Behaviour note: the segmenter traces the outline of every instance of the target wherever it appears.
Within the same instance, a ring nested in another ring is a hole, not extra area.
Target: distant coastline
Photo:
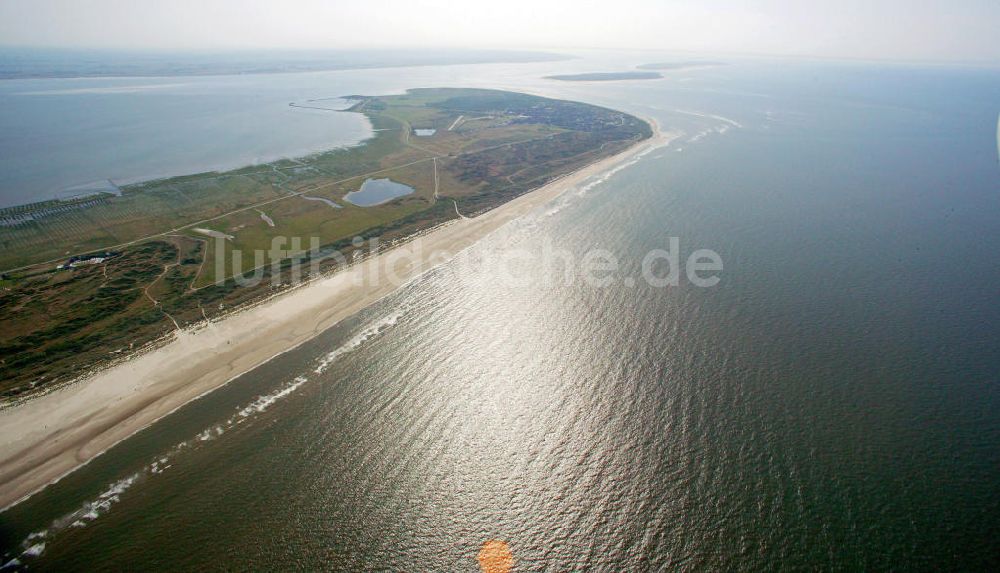
[[[635,67],[638,69],[643,70],[678,71],[682,70],[703,68],[724,66],[729,64],[719,61],[700,61],[694,60],[692,61],[666,62],[643,64]]]
[[[574,57],[551,52],[516,50],[346,50],[311,52],[250,52],[190,53],[123,52],[107,50],[88,50],[84,51],[30,48],[0,48],[0,79],[160,77],[267,74],[450,65],[547,62],[568,60]]]
[[[647,80],[660,79],[664,76],[655,72],[630,71],[624,72],[597,72],[574,74],[555,75],[545,76],[545,79],[549,79],[563,81],[612,81],[635,80]]]
[[[651,63],[638,65],[635,70],[608,72],[589,72],[573,74],[564,74],[544,76],[544,79],[575,82],[601,82],[663,79],[661,71],[668,72],[715,67],[729,65],[724,62],[716,61],[693,61],[684,61]]]

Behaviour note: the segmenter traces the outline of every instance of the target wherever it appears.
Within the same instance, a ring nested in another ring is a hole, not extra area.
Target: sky
[[[0,45],[159,50],[320,49],[426,47],[510,48],[555,50],[580,48],[647,49],[727,54],[765,54],[920,61],[956,61],[1000,63],[1000,0],[461,0],[0,0]]]

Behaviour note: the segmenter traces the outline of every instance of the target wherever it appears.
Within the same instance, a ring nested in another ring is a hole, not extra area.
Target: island
[[[365,114],[373,129],[371,138],[357,146],[225,172],[203,173],[128,185],[107,193],[0,209],[0,317],[0,397],[7,403],[41,393],[169,342],[174,333],[236,312],[274,296],[310,274],[328,275],[362,254],[369,256],[373,238],[384,248],[454,219],[475,219],[494,208],[583,167],[613,156],[654,135],[649,123],[622,112],[591,105],[494,90],[452,89],[418,89],[391,96],[348,96],[354,104],[345,112]],[[300,245],[286,244],[280,253],[272,249],[274,239],[301,238]],[[310,240],[318,243],[323,259],[311,260]],[[250,284],[242,278],[255,274],[261,279]]]
[[[636,80],[644,80],[661,79],[663,75],[653,72],[626,71],[624,72],[595,72],[575,74],[555,75],[545,76],[545,79],[549,79],[563,81],[613,81]]]
[[[679,135],[625,113],[596,106],[499,91],[435,89],[381,97],[356,96],[351,111],[368,116],[374,136],[354,147],[227,172],[152,181],[78,203],[25,206],[0,213],[6,242],[15,238],[30,250],[4,248],[2,261],[22,265],[3,273],[0,373],[5,395],[0,417],[0,509],[16,504],[165,416],[318,335],[449,260],[513,220],[539,210],[565,192],[612,171]],[[288,249],[248,272],[216,275],[215,253],[239,260],[234,249],[265,249],[282,237],[318,237],[318,255]],[[265,281],[242,281],[258,272]],[[367,250],[376,237],[383,248]],[[71,254],[80,245],[92,245],[87,251]]]

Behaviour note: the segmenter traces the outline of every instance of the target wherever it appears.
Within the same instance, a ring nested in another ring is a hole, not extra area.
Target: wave
[[[561,211],[580,197],[584,196],[597,187],[606,183],[616,174],[634,165],[653,152],[670,146],[673,139],[650,146],[637,153],[627,160],[586,180],[583,184],[577,187],[571,192],[564,193],[534,220],[534,224]]]
[[[308,380],[302,376],[298,376],[289,384],[280,390],[271,394],[261,395],[254,402],[240,410],[237,414],[238,418],[244,419],[254,414],[263,412],[279,400],[289,395]],[[217,436],[222,434],[221,428],[217,428]]]
[[[341,356],[354,350],[370,339],[378,335],[388,328],[394,326],[403,315],[403,311],[399,310],[367,326],[357,334],[334,350],[330,352],[321,359],[314,370],[315,373],[321,374]]]
[[[86,502],[76,510],[65,515],[53,522],[48,528],[29,534],[21,543],[22,551],[18,556],[9,560],[0,567],[0,571],[20,569],[24,564],[24,560],[40,556],[44,551],[47,541],[62,531],[70,527],[84,527],[110,510],[112,506],[120,501],[121,495],[140,479],[142,472],[138,472],[113,483],[95,498]]]
[[[19,570],[25,567],[25,560],[35,558],[43,553],[47,542],[59,533],[70,527],[78,528],[85,527],[109,511],[130,487],[145,477],[161,474],[172,466],[171,461],[179,452],[218,438],[234,427],[267,410],[276,403],[292,394],[309,380],[306,376],[300,375],[275,391],[257,396],[252,402],[240,408],[224,422],[210,426],[189,440],[180,442],[164,454],[159,456],[140,470],[111,484],[93,499],[86,502],[77,509],[55,520],[48,528],[30,534],[21,542],[21,551],[17,556],[4,555],[5,562],[0,567],[0,571]],[[315,369],[315,373],[322,373],[339,357],[356,349],[366,342],[397,323],[404,313],[400,310],[369,324],[354,336],[322,358]]]
[[[701,131],[686,140],[689,143],[695,143],[713,134],[722,135],[729,131],[734,127],[728,124],[724,124],[724,125],[708,128]]]
[[[706,112],[677,109],[652,108],[675,113],[719,121],[736,128],[744,128],[743,124],[733,119],[723,116]]]

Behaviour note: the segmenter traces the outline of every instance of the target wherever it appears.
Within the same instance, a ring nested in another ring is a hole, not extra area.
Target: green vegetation
[[[351,111],[367,115],[375,135],[359,146],[225,172],[170,178],[123,187],[121,196],[106,194],[68,201],[54,201],[0,210],[0,268],[6,268],[0,287],[0,393],[7,399],[66,380],[81,372],[127,354],[177,328],[193,324],[272,294],[290,279],[294,256],[304,254],[314,236],[326,254],[337,250],[351,260],[354,236],[378,237],[383,245],[456,217],[456,209],[471,217],[652,134],[649,124],[627,114],[594,106],[493,90],[422,89],[395,96],[357,97]],[[300,237],[301,249],[283,253],[277,277],[266,259],[259,284],[239,286],[233,275],[232,257],[240,251],[241,273],[250,273],[255,265],[254,251],[270,251],[273,238]],[[359,207],[342,200],[368,177],[388,178],[415,188],[414,193],[377,206]],[[74,254],[113,252],[107,260],[78,262],[73,268],[57,269]],[[222,240],[228,264],[224,275],[216,277],[216,242]],[[329,258],[319,264],[319,273],[331,270],[335,263]],[[433,135],[417,136],[416,129],[436,130]]]

